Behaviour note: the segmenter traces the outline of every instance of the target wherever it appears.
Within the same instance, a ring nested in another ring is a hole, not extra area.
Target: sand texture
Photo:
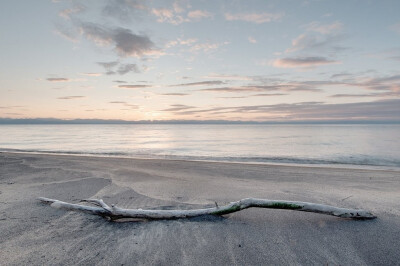
[[[71,156],[0,153],[0,265],[7,265],[299,265],[400,265],[400,173],[396,171],[343,169],[222,163],[85,157]],[[76,203],[83,198],[101,198],[108,203],[127,208],[159,208],[166,209],[177,208],[186,209],[214,206],[215,201],[222,204],[248,197],[314,202],[348,208],[361,208],[373,212],[379,219],[364,221],[342,219],[325,215],[284,210],[249,209],[224,217],[205,217],[188,219],[139,222],[110,222],[100,217],[54,209],[37,201],[40,196]]]

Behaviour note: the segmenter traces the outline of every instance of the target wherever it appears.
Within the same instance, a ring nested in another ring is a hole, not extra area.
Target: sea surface
[[[400,125],[385,124],[381,125],[289,125],[222,124],[218,125],[200,124],[172,124],[98,125],[0,125],[0,151],[10,151],[44,153],[109,156],[140,158],[158,158],[192,160],[241,162],[279,164],[293,164],[321,166],[359,167],[393,169],[400,170]]]

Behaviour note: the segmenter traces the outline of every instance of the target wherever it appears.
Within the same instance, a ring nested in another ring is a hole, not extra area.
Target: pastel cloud
[[[283,13],[270,13],[265,12],[261,13],[235,13],[237,14],[229,13],[225,13],[224,15],[226,20],[231,21],[242,21],[254,23],[259,24],[275,21],[280,19],[283,17]]]
[[[319,57],[315,56],[317,57],[301,57],[285,58],[277,59],[272,62],[273,67],[284,68],[302,68],[313,67],[322,65],[337,64],[341,62],[337,61],[336,61],[328,59],[324,57]]]

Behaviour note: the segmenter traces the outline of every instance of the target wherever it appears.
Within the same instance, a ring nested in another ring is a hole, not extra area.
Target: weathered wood
[[[50,205],[51,207],[68,210],[85,212],[110,218],[112,220],[124,218],[153,219],[171,219],[186,218],[207,215],[223,215],[233,213],[245,209],[253,207],[261,208],[282,209],[318,213],[335,216],[343,218],[362,219],[373,219],[377,217],[368,211],[363,210],[340,208],[327,205],[295,201],[272,200],[252,198],[248,198],[233,202],[224,206],[218,206],[210,208],[187,210],[153,210],[131,209],[125,209],[114,206],[108,206],[103,200],[93,199],[82,200],[96,205],[96,207],[84,205],[69,203],[53,199],[40,197],[39,200]]]

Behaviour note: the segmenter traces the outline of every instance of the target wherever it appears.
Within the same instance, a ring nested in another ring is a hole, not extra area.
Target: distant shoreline
[[[326,120],[319,120],[311,121],[307,120],[301,121],[241,121],[219,120],[141,120],[137,121],[121,120],[86,119],[75,119],[67,120],[63,119],[45,118],[26,119],[24,118],[19,119],[7,118],[0,118],[0,125],[86,125],[97,125],[95,124],[104,125],[143,125],[141,124],[150,125],[154,124],[183,125],[187,124],[192,125],[220,125],[218,124],[227,125],[231,124],[234,125],[303,125],[323,124],[329,125],[331,124],[335,125],[340,124],[349,125],[356,124],[354,125],[367,124],[388,124],[399,125],[400,121],[391,121],[383,120],[385,121],[362,120],[336,120],[332,121]]]

